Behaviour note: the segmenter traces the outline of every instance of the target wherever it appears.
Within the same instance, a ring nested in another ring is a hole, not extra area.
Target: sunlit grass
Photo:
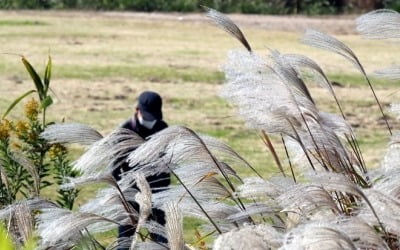
[[[237,42],[218,29],[205,22],[187,22],[156,20],[143,20],[132,18],[111,18],[90,13],[73,13],[65,14],[34,12],[0,12],[0,34],[1,52],[23,54],[35,65],[44,64],[48,54],[52,54],[54,67],[52,84],[56,102],[49,111],[49,119],[54,121],[79,122],[90,125],[106,134],[130,117],[135,107],[135,98],[142,90],[151,89],[159,91],[164,98],[165,120],[171,125],[185,125],[199,132],[220,138],[248,160],[263,176],[270,176],[279,172],[269,153],[256,132],[245,128],[245,124],[232,106],[218,96],[224,77],[219,70],[223,64],[228,50],[239,47]],[[356,130],[368,167],[377,165],[389,138],[383,126],[378,123],[379,113],[363,77],[342,58],[299,44],[301,33],[279,32],[244,27],[244,31],[256,50],[266,56],[270,47],[285,53],[304,53],[317,61],[324,69],[331,80],[340,83],[343,87],[335,87],[346,112],[353,124],[359,126]],[[0,59],[0,78],[1,84],[0,111],[4,111],[14,98],[33,86],[20,61],[18,56],[1,54]],[[365,41],[354,35],[338,36],[354,49],[369,72],[389,65],[396,59],[396,53],[387,53],[395,45]],[[378,95],[386,106],[396,99],[396,82],[374,79],[373,84],[378,88]],[[338,113],[332,99],[323,90],[313,87],[311,91],[320,109]],[[196,219],[184,219],[185,233],[187,242],[193,242],[193,230],[202,224]],[[94,195],[99,186],[91,186],[83,189],[77,201],[78,206]],[[279,138],[272,138],[279,155],[285,158],[283,146]],[[243,166],[234,166],[241,176],[249,176],[252,172]],[[78,156],[82,149],[73,149],[73,158]],[[54,190],[44,190],[45,196],[51,196]],[[10,116],[17,117],[20,109],[16,109]],[[283,160],[284,168],[288,169],[288,162]],[[110,235],[101,235],[106,241]],[[311,87],[317,84],[309,83]]]

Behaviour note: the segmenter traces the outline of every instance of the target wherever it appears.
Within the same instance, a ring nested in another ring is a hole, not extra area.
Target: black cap
[[[155,92],[150,91],[146,91],[142,93],[141,93],[138,99],[138,104],[137,108],[140,110],[144,120],[152,121],[155,120],[162,120],[162,100],[159,94]]]

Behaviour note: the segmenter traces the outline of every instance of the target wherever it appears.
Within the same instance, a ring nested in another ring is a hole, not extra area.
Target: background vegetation
[[[237,118],[232,107],[218,96],[224,75],[218,70],[225,60],[227,49],[240,46],[234,40],[202,19],[191,20],[185,16],[179,18],[173,15],[157,17],[99,13],[63,12],[9,12],[3,11],[0,20],[0,38],[3,52],[23,54],[41,71],[50,48],[54,63],[52,89],[55,95],[55,102],[48,111],[48,119],[54,121],[79,122],[91,125],[106,134],[132,114],[136,95],[146,88],[161,92],[164,98],[165,119],[170,125],[182,124],[201,132],[221,138],[247,159],[265,176],[278,172],[257,133],[244,129],[242,118]],[[249,17],[234,16],[234,20],[246,26],[243,30],[252,41],[253,47],[259,51],[267,51],[266,47],[278,49],[286,53],[304,53],[317,60],[336,84],[337,93],[342,101],[346,115],[358,134],[368,167],[374,167],[385,149],[388,137],[378,111],[373,106],[374,100],[360,75],[342,58],[301,45],[298,41],[302,34],[300,29],[290,28],[293,23],[307,23],[310,19],[278,19],[279,23],[286,22],[287,28],[268,28],[245,22]],[[397,61],[397,55],[392,51],[399,51],[396,44],[362,40],[352,29],[352,20],[347,19],[346,29],[334,34],[354,49],[369,73],[376,69],[385,67]],[[0,58],[0,74],[1,84],[0,110],[4,111],[15,98],[28,89],[32,88],[32,81],[21,64],[18,56],[3,54]],[[396,82],[372,80],[385,109],[394,100],[398,100]],[[333,100],[315,85],[311,89],[318,105],[325,110],[338,113]],[[94,195],[93,189],[86,189],[81,192],[77,201],[78,206]],[[187,237],[193,237],[192,230],[198,226],[198,221],[185,220]],[[272,141],[282,155],[283,150],[278,139]],[[45,187],[44,194],[51,197],[55,191]],[[250,175],[244,167],[238,171],[243,176]],[[21,116],[16,109],[9,117],[17,118]],[[321,28],[328,31],[335,26],[326,25]],[[267,23],[272,20],[261,19],[254,22]],[[390,116],[391,124],[396,125],[394,118]],[[330,20],[312,19],[323,23]]]
[[[201,5],[212,7],[226,13],[235,12],[235,13],[280,14],[306,14],[310,15],[323,14],[356,13],[379,8],[383,8],[400,9],[400,3],[395,0],[370,0],[366,1],[354,0],[250,0],[155,0],[152,1],[144,0],[51,0],[0,0],[0,8],[11,9],[48,9],[52,8],[61,9],[80,9],[103,10],[127,10],[151,12],[154,11],[168,12],[172,11],[177,12],[196,12],[201,11]]]

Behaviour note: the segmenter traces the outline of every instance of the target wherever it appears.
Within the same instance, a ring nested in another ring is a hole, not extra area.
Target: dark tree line
[[[173,11],[180,12],[197,12],[202,10],[202,5],[214,8],[220,11],[229,13],[233,12],[242,13],[273,14],[306,14],[310,15],[323,14],[358,13],[380,8],[390,8],[400,10],[400,0],[0,0],[0,8],[7,9],[80,9],[103,10],[125,10],[150,12],[154,11],[169,12]]]

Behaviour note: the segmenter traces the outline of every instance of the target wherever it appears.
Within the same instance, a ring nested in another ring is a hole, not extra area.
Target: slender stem
[[[86,227],[84,229],[87,234],[89,237],[94,248],[95,249],[97,249],[97,246],[101,247],[100,248],[100,249],[105,250],[106,250],[106,247],[105,247],[98,242],[90,233]]]
[[[295,174],[294,173],[293,166],[291,162],[290,156],[287,148],[286,143],[282,135],[281,134],[281,139],[284,146],[285,151],[288,161],[291,171],[292,176],[295,183],[297,183]]]
[[[137,220],[134,218],[132,209],[131,208],[124,195],[118,184],[114,179],[114,188],[115,186],[118,192],[119,192],[121,201],[125,209],[128,213],[128,215],[131,221],[132,225],[132,226],[136,224],[137,224]]]
[[[216,167],[218,168],[224,178],[225,179],[232,190],[234,193],[236,190],[234,186],[226,173],[218,161],[208,148],[204,142],[194,131],[190,129],[185,127],[185,129],[191,133],[201,144],[211,158]],[[243,203],[240,198],[237,198],[237,200],[232,197],[232,199],[241,209],[246,210],[246,209]]]
[[[392,132],[389,123],[381,105],[381,104],[370,81],[364,69],[361,65],[357,58],[356,59],[357,63],[358,63],[365,78],[372,92],[376,102],[377,103],[383,118],[385,122],[387,127],[390,134],[391,136],[392,134]]]
[[[218,232],[220,234],[222,234],[222,232],[219,228],[218,226],[208,214],[204,209],[197,199],[194,196],[191,192],[179,177],[172,169],[167,163],[166,165],[170,171],[177,179],[179,181],[186,191],[192,198],[201,210],[212,224]]]
[[[282,165],[276,152],[268,136],[263,129],[262,131],[261,129],[262,137],[262,138],[265,144],[269,150],[270,150],[273,157],[279,169],[284,177],[286,177],[286,175],[283,169]]]
[[[126,199],[124,195],[117,182],[113,179],[114,183],[114,185],[117,189],[120,195],[121,200],[124,207],[127,212],[128,212],[130,220],[131,220],[132,224],[133,225],[137,224],[137,220],[133,217],[133,212]],[[168,249],[168,247],[161,243],[153,240],[152,241],[161,246],[167,249]],[[139,232],[137,232],[138,234],[141,238],[144,241],[147,237],[142,234]]]
[[[43,121],[42,119],[43,127],[43,131],[45,129],[46,125],[46,108],[43,108],[43,117],[42,115]]]
[[[298,133],[292,123],[288,120],[289,124],[290,124],[293,131],[295,133],[296,139],[299,143],[305,154],[308,161],[310,165],[314,171],[316,170],[311,160],[310,156],[309,156],[306,148],[305,147],[305,146],[302,141]]]

